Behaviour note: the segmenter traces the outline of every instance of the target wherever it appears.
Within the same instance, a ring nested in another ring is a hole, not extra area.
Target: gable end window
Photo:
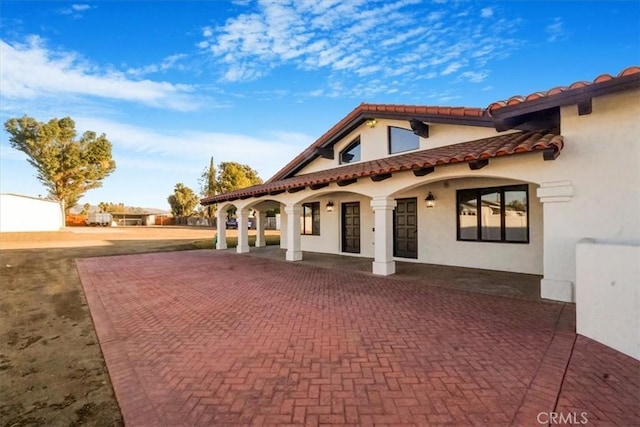
[[[518,243],[529,243],[529,210],[528,187],[526,184],[509,186],[457,190],[457,241],[472,241]]]
[[[410,130],[396,127],[388,127],[389,154],[393,154],[413,150],[419,148],[419,137]]]
[[[302,206],[303,209],[301,219],[301,234],[306,235],[320,235],[320,202],[314,202],[312,203],[304,203]]]
[[[358,137],[357,139],[353,141],[344,149],[340,152],[339,157],[339,164],[346,164],[360,161],[361,157],[360,140]]]

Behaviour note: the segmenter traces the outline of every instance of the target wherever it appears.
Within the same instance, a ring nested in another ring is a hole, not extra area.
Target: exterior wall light
[[[331,213],[332,212],[334,211],[334,204],[331,200],[327,202],[326,207],[327,212]]]
[[[428,194],[425,199],[426,205],[427,208],[431,208],[435,207],[435,198],[431,192],[428,192]]]
[[[366,121],[366,125],[371,128],[373,128],[375,127],[377,123],[376,119],[370,119]]]

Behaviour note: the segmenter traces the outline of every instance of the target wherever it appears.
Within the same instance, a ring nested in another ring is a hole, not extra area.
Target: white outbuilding
[[[58,231],[64,227],[64,219],[62,205],[57,201],[14,194],[2,193],[0,196],[0,232],[18,232],[41,231]]]

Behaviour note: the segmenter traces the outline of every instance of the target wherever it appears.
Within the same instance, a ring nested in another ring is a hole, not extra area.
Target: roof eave
[[[630,75],[618,77],[607,81],[586,85],[536,99],[523,101],[512,105],[507,105],[492,109],[490,105],[491,114],[495,120],[510,118],[553,108],[578,104],[593,98],[607,95],[623,91],[635,89],[640,87],[640,74],[632,74]]]
[[[368,120],[374,119],[404,120],[409,121],[413,119],[419,120],[425,122],[443,124],[490,127],[494,126],[493,118],[487,114],[480,116],[421,114],[416,114],[405,112],[400,113],[390,112],[382,112],[364,109],[336,130],[321,143],[307,148],[303,154],[306,153],[304,158],[298,160],[295,164],[281,170],[268,180],[267,183],[287,178],[298,172],[312,161],[320,156],[318,152],[319,149],[333,146]]]

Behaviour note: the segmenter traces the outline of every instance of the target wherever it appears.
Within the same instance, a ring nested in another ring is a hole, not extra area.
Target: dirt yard
[[[138,253],[211,248],[215,229],[199,227],[140,227],[100,228],[78,227],[59,232],[13,233],[0,233],[0,361],[0,426],[26,426],[30,425],[65,426],[87,425],[98,426],[122,426],[122,420],[96,337],[75,264],[75,258],[96,257]],[[236,235],[236,231],[228,231],[230,246]]]

